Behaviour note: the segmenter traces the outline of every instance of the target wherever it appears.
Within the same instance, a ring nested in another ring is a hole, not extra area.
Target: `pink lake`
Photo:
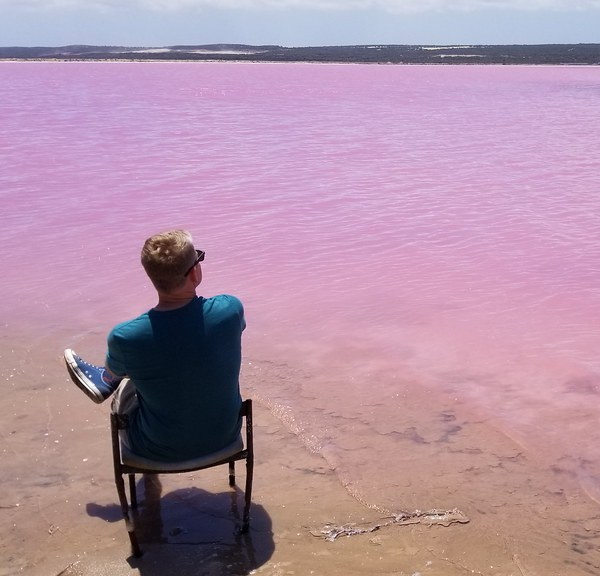
[[[374,509],[481,507],[485,498],[524,492],[538,473],[549,494],[559,491],[587,499],[600,515],[600,224],[600,67],[429,66],[202,63],[4,63],[0,64],[0,240],[5,274],[0,287],[0,367],[5,397],[20,387],[45,388],[44,373],[55,371],[63,348],[70,345],[90,361],[102,362],[106,334],[112,325],[154,306],[154,294],[139,264],[139,250],[145,237],[169,227],[187,227],[206,254],[202,295],[233,292],[245,302],[248,325],[244,345],[243,391],[268,406],[312,450],[323,455],[352,495]],[[490,471],[478,492],[477,478]],[[456,469],[455,454],[468,463]]]

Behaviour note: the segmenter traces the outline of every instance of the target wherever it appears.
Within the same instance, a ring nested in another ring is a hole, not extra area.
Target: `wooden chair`
[[[137,509],[137,499],[135,474],[172,474],[190,472],[227,464],[229,469],[229,486],[235,486],[235,461],[246,460],[245,502],[241,532],[247,532],[249,528],[249,516],[251,501],[254,456],[253,442],[252,400],[248,399],[242,402],[241,416],[245,421],[245,444],[241,433],[234,443],[217,452],[195,459],[172,463],[152,461],[134,454],[127,449],[120,440],[120,432],[128,428],[128,416],[111,413],[111,431],[115,480],[120,503],[131,543],[133,556],[142,556],[135,529],[135,525],[131,510]],[[128,475],[130,499],[128,503],[125,486],[124,475]]]

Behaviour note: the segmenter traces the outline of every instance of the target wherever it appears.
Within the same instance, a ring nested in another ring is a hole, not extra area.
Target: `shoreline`
[[[32,576],[75,576],[182,573],[187,575],[278,574],[326,574],[330,575],[393,574],[400,567],[412,574],[433,564],[437,553],[424,544],[432,538],[445,544],[465,533],[465,526],[394,526],[372,533],[329,542],[312,534],[328,523],[360,523],[376,521],[380,516],[351,497],[319,454],[313,454],[260,403],[256,404],[255,430],[257,449],[250,533],[245,538],[236,534],[235,513],[227,485],[226,466],[201,472],[160,477],[160,500],[141,485],[138,530],[144,554],[139,560],[130,555],[129,541],[118,503],[112,470],[106,406],[94,407],[67,383],[57,394],[77,416],[57,419],[44,435],[38,478],[22,474],[30,461],[28,456],[18,463],[20,484],[8,487],[2,502],[3,522],[6,536],[0,550],[0,576],[22,573]],[[454,576],[462,572],[452,570],[452,562],[437,562],[444,570],[426,573]],[[238,467],[238,484],[244,481],[243,466]],[[11,495],[20,500],[9,505]],[[422,541],[417,550],[414,541]]]
[[[332,576],[420,574],[431,576],[460,576],[465,573],[505,576],[521,573],[562,574],[560,566],[568,566],[570,576],[583,576],[600,562],[595,546],[600,530],[595,484],[578,488],[578,479],[544,461],[543,456],[523,445],[465,406],[455,412],[457,421],[447,421],[449,428],[463,431],[442,443],[409,439],[381,457],[382,470],[389,468],[397,506],[393,510],[385,500],[389,487],[377,497],[361,479],[360,470],[353,480],[325,449],[312,451],[303,437],[277,414],[278,406],[268,406],[258,392],[265,377],[277,381],[284,375],[261,370],[242,378],[242,396],[254,398],[256,459],[250,534],[245,539],[236,534],[235,509],[227,483],[225,467],[202,472],[160,477],[160,499],[145,495],[140,488],[141,543],[145,556],[133,560],[113,480],[107,405],[94,405],[72,385],[57,354],[48,359],[52,345],[42,340],[24,354],[30,361],[17,371],[6,396],[8,408],[3,424],[5,463],[3,472],[2,525],[6,536],[0,548],[0,576],[22,573],[32,576],[156,575],[177,572],[190,576],[316,574]],[[387,526],[371,533],[339,538],[332,542],[313,535],[329,523],[371,525],[396,512],[414,510],[418,506],[445,509],[458,508],[471,521],[446,526],[423,523]],[[403,417],[427,424],[434,410],[449,416],[442,391],[434,397],[428,389],[418,398],[413,393]],[[47,366],[42,381],[31,378],[37,364]],[[244,481],[243,465],[238,467],[238,484]],[[370,449],[352,445],[342,450]]]
[[[131,59],[77,59],[73,58],[57,59],[50,58],[28,59],[6,59],[0,58],[0,63],[76,63],[141,64],[145,63],[152,64],[163,64],[167,63],[180,64],[188,63],[205,64],[248,64],[271,65],[281,64],[349,66],[357,65],[374,66],[426,67],[466,66],[499,67],[511,66],[520,67],[549,67],[547,68],[558,67],[597,68],[600,64],[576,63],[517,63],[509,64],[476,62],[430,63],[402,63],[380,62],[362,62],[310,61],[265,61],[206,59],[202,60],[174,59],[164,60],[158,59],[154,60],[150,59],[139,60]]]

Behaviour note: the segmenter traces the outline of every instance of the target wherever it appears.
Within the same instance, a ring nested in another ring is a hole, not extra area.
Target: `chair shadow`
[[[275,547],[273,537],[271,519],[262,506],[253,504],[251,508],[250,530],[246,533],[241,533],[243,505],[243,493],[237,486],[220,493],[209,492],[195,487],[176,490],[162,496],[160,477],[156,475],[144,475],[138,482],[138,508],[134,513],[137,535],[144,554],[141,558],[129,557],[127,562],[143,576],[161,576],[180,573],[187,576],[214,575],[247,575],[267,562],[272,555]],[[98,517],[110,522],[123,521],[123,541],[129,541],[119,505],[101,506],[90,502],[86,508],[89,515]]]

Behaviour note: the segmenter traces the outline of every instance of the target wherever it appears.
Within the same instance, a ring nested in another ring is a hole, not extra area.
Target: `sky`
[[[483,44],[600,43],[600,0],[0,0],[0,46],[62,46],[74,44],[152,47],[230,43],[258,45],[313,46],[367,44],[425,44],[436,45]]]

